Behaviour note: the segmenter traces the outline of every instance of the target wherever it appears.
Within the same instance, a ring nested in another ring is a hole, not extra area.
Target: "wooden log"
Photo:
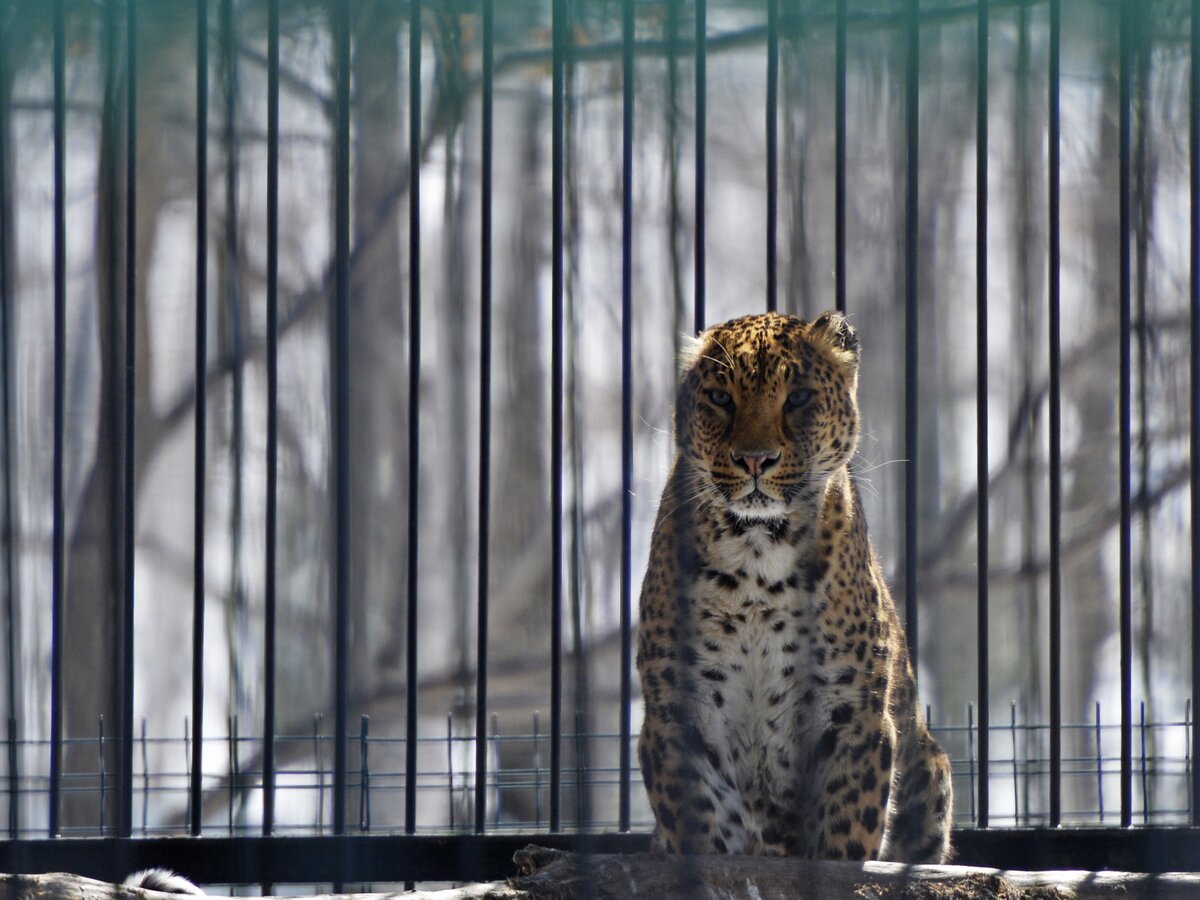
[[[893,863],[857,863],[735,856],[669,857],[653,854],[602,855],[586,856],[529,845],[514,857],[520,873],[507,881],[473,885],[450,890],[389,894],[323,895],[323,900],[393,900],[400,896],[417,900],[590,900],[694,898],[765,900],[958,900],[1081,900],[1146,897],[1158,900],[1200,900],[1200,874],[1184,873],[1150,875],[1122,872],[1053,871],[1023,872],[960,866],[909,866]],[[175,900],[181,896],[120,886],[67,874],[0,876],[0,900]]]
[[[910,866],[894,863],[858,863],[736,856],[667,857],[651,854],[585,857],[531,846],[515,855],[524,877],[510,880],[510,884],[535,898],[649,898],[692,897],[809,900],[934,900],[939,897],[978,900],[1086,900],[1097,898],[1153,897],[1162,900],[1200,900],[1200,874],[1143,875],[1134,873],[1066,871],[1020,872],[961,866]]]
[[[179,900],[183,895],[114,884],[65,873],[50,873],[34,875],[0,875],[0,900]],[[398,897],[415,900],[523,900],[531,896],[500,881],[448,890],[407,892],[402,894],[388,893],[335,894],[317,895],[307,900],[394,900]],[[289,897],[285,900],[306,900],[302,897]],[[209,897],[220,898],[216,893]]]

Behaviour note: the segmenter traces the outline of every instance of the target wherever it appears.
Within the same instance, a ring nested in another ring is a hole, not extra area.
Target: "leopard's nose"
[[[744,452],[731,451],[732,457],[735,463],[746,470],[752,477],[757,478],[766,470],[778,462],[780,455],[779,450],[773,451],[756,450]]]

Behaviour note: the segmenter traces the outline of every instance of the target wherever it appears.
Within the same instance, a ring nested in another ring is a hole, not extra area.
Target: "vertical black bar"
[[[447,775],[446,783],[447,787],[448,813],[449,827],[452,833],[456,829],[454,791],[455,793],[453,758],[453,713],[447,713],[446,743]]]
[[[150,792],[150,771],[147,744],[147,720],[144,714],[141,718],[140,740],[141,756],[143,772],[142,783],[143,788],[142,807],[142,822],[141,833],[144,838],[148,832],[148,811]]]
[[[324,833],[324,816],[325,776],[323,746],[323,714],[318,713],[313,716],[313,751],[315,762],[318,799],[316,821],[318,835]]]
[[[1048,236],[1049,452],[1049,649],[1050,783],[1049,824],[1056,828],[1061,822],[1062,719],[1061,706],[1061,513],[1062,509],[1060,284],[1060,73],[1061,19],[1060,0],[1050,0],[1050,33],[1048,87]]]
[[[130,837],[132,832],[132,784],[133,760],[135,553],[136,342],[137,278],[136,240],[137,80],[137,0],[126,0],[127,100],[126,168],[125,359],[124,403],[125,407],[124,463],[123,564],[122,584],[124,593],[122,632],[122,718],[120,726],[118,837]]]
[[[65,113],[64,109],[65,71],[64,0],[54,0],[53,12],[54,148],[53,172],[54,188],[54,278],[53,493],[51,717],[49,776],[49,837],[58,835],[62,784],[63,738],[63,631],[65,624],[65,521],[63,499],[64,441],[66,241],[65,216]]]
[[[194,513],[192,691],[192,719],[195,731],[190,776],[190,832],[194,837],[201,833],[202,811],[202,749],[204,694],[205,562],[205,466],[207,395],[206,385],[207,351],[207,287],[208,179],[207,175],[208,109],[208,0],[197,0],[196,7],[196,272],[195,372]]]
[[[409,159],[409,370],[408,479],[409,503],[407,522],[408,581],[407,587],[406,680],[406,761],[405,832],[411,834],[416,831],[416,798],[418,721],[417,713],[418,645],[418,618],[419,440],[421,347],[420,210],[421,118],[421,39],[422,0],[412,0],[410,7],[409,40],[410,130]]]
[[[837,310],[844,313],[846,309],[846,98],[847,76],[847,19],[846,0],[837,0],[835,15],[835,271],[835,301]]]
[[[335,2],[336,115],[335,190],[335,284],[331,328],[333,411],[335,442],[333,450],[334,532],[335,676],[335,710],[332,815],[334,834],[345,834],[346,823],[348,710],[349,564],[349,408],[349,276],[350,254],[349,221],[350,184],[350,41],[349,2]]]
[[[534,767],[534,795],[535,817],[535,828],[540,829],[542,817],[541,786],[541,769],[540,718],[538,710],[534,710],[532,723],[533,729]]]
[[[1185,714],[1184,718],[1185,738],[1185,779],[1187,802],[1187,822],[1194,824],[1195,799],[1192,784],[1193,777],[1192,768],[1192,750],[1194,738],[1192,716],[1192,701],[1190,697],[1185,700]]]
[[[190,776],[192,756],[191,750],[190,731],[190,721],[185,715],[183,723],[184,724],[183,733],[185,772],[190,784]],[[193,796],[190,789],[187,794],[187,819],[191,821],[191,805],[193,801]]]
[[[499,828],[501,821],[500,813],[503,806],[503,799],[501,795],[501,785],[495,773],[493,773],[493,787],[496,793],[497,801],[493,810],[493,828]],[[497,715],[492,712],[491,737],[493,751],[498,758],[500,750],[500,728]]]
[[[1119,618],[1121,701],[1121,826],[1130,826],[1132,817],[1132,609],[1131,422],[1131,96],[1133,39],[1132,29],[1133,0],[1120,0],[1119,147],[1119,420]]]
[[[1096,763],[1099,822],[1104,823],[1103,780],[1103,761],[1101,715],[1101,707],[1098,700],[1095,704],[1095,719]]]
[[[360,719],[360,770],[361,776],[359,811],[359,830],[363,832],[370,832],[370,781],[369,758],[369,716],[363,714]]]
[[[706,74],[707,52],[707,25],[706,0],[696,0],[695,8],[695,212],[694,283],[694,332],[699,333],[706,325],[706,273],[705,254],[706,232],[706,183],[707,81]]]
[[[491,413],[492,277],[493,117],[494,29],[494,0],[482,0],[482,17],[481,170],[480,311],[480,379],[478,523],[478,593],[475,752],[475,832],[482,834],[485,829],[487,807],[487,679],[491,457],[490,446]]]
[[[105,757],[105,745],[106,741],[104,717],[102,713],[98,716],[97,727],[97,767],[99,786],[99,807],[97,819],[99,831],[103,834],[106,819],[107,779],[107,769]]]
[[[906,470],[904,505],[905,517],[905,625],[913,670],[917,671],[919,645],[917,589],[918,567],[918,451],[919,444],[918,393],[919,332],[918,325],[918,260],[919,94],[918,89],[920,33],[919,0],[907,0],[906,108],[905,302],[905,448]]]
[[[620,608],[621,645],[619,746],[618,829],[623,832],[630,829],[631,731],[632,608],[632,504],[633,486],[632,343],[633,149],[635,88],[634,43],[634,0],[625,0],[622,4],[622,183],[621,297],[622,320],[622,454]]]
[[[273,833],[275,814],[276,629],[276,605],[278,417],[278,193],[279,171],[279,0],[268,0],[267,191],[266,384],[267,416],[264,605],[264,661],[263,794],[262,832],[266,837]]]
[[[766,150],[767,177],[766,196],[766,210],[767,214],[766,235],[767,309],[774,312],[777,307],[777,260],[778,126],[778,68],[779,46],[779,0],[767,0]]]
[[[12,220],[4,217],[12,211],[10,201],[8,147],[9,123],[9,86],[11,76],[8,67],[7,32],[0,31],[0,429],[4,458],[4,505],[3,509],[4,585],[8,731],[7,738],[8,785],[9,789],[8,826],[10,838],[16,839],[19,832],[19,786],[17,670],[16,658],[17,646],[16,540],[12,500],[14,467],[11,427],[12,366],[10,357],[12,309],[9,248],[13,245]]]
[[[1014,812],[1013,821],[1015,827],[1020,825],[1019,813],[1020,805],[1019,761],[1017,744],[1016,703],[1010,702],[1010,740],[1012,759],[1012,769]]]
[[[240,784],[238,736],[239,725],[237,714],[228,716],[228,754],[230,769],[230,773],[228,782],[227,809],[228,832],[233,834],[236,798],[240,792]]]
[[[977,86],[976,185],[977,367],[977,579],[977,694],[979,713],[978,765],[979,773],[976,825],[987,828],[989,813],[988,765],[989,757],[988,724],[990,720],[989,701],[989,475],[988,368],[988,122],[989,0],[979,0],[977,10]]]
[[[574,742],[576,805],[576,832],[585,835],[590,821],[591,777],[588,770],[587,739],[585,734],[586,722],[584,703],[586,699],[577,687],[576,695],[577,705],[574,718]],[[584,858],[584,865],[587,865],[587,856],[594,851],[589,849],[589,842],[585,836],[581,842],[579,851]],[[585,887],[585,899],[590,900],[595,897],[594,887],[590,884]]]
[[[1147,763],[1147,730],[1145,714],[1145,700],[1140,702],[1139,732],[1140,742],[1141,784],[1142,792],[1143,824],[1149,825],[1150,801],[1150,790],[1149,773]]]
[[[985,827],[980,824],[976,804],[976,750],[975,746],[976,738],[974,719],[974,705],[968,701],[967,708],[967,737],[969,794],[970,802],[970,823],[978,827]]]
[[[564,125],[565,56],[567,7],[565,0],[554,0],[552,7],[552,345],[551,357],[551,538],[552,544],[551,625],[551,752],[550,793],[550,831],[559,831],[561,826],[562,657],[562,585],[563,569],[562,552],[563,486],[563,325],[564,275]]]
[[[1200,0],[1192,0],[1190,25],[1189,160],[1190,182],[1190,315],[1191,338],[1190,366],[1191,372],[1190,421],[1191,571],[1192,630],[1191,649],[1192,656],[1191,701],[1200,703]],[[1192,765],[1190,791],[1191,825],[1200,825],[1200,766]],[[1200,749],[1200,716],[1194,716],[1191,725],[1191,747]]]

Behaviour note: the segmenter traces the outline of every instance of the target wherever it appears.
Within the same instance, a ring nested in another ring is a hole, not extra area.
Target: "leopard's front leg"
[[[737,788],[727,745],[715,734],[710,736],[696,724],[685,724],[649,713],[639,740],[639,760],[656,821],[654,849],[674,853],[751,853],[759,842],[743,815],[743,800]]]
[[[850,703],[833,707],[830,724],[818,744],[817,757],[827,760],[821,801],[823,812],[817,847],[817,857],[829,859],[863,860],[879,858],[887,824],[887,812],[891,788],[896,729],[888,714],[856,715]]]

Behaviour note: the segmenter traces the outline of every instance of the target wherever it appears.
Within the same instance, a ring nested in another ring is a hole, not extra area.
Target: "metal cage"
[[[106,324],[120,378],[109,407],[118,418],[120,612],[111,651],[121,677],[119,713],[95,742],[64,732],[64,680],[74,661],[64,653],[69,477],[68,55],[81,30],[94,29],[109,41],[98,65],[110,87],[121,88],[105,108],[122,114],[110,169],[94,175],[123,217],[123,243],[103,249],[125,274],[138,272],[140,3],[0,3],[0,343],[3,344],[4,582],[8,635],[7,840],[0,843],[0,871],[66,870],[115,880],[140,866],[169,865],[203,882],[280,884],[494,879],[510,871],[512,851],[530,841],[589,852],[626,852],[648,847],[646,824],[631,810],[640,787],[630,751],[636,730],[631,645],[634,618],[636,115],[639,58],[690,64],[693,95],[690,109],[672,99],[673,122],[691,122],[691,328],[708,322],[708,71],[713,46],[751,46],[762,57],[766,309],[776,310],[781,294],[781,46],[806,29],[833,44],[833,120],[812,126],[832,135],[832,291],[837,308],[854,312],[848,291],[848,175],[854,164],[848,133],[848,45],[858,30],[884,31],[902,47],[903,78],[894,103],[903,124],[896,176],[902,361],[902,541],[897,587],[914,660],[935,640],[919,609],[921,43],[950,21],[974,32],[976,695],[966,725],[947,724],[966,826],[956,828],[958,862],[1004,867],[1194,869],[1200,856],[1200,770],[1192,759],[1200,731],[1190,699],[1185,708],[1150,722],[1134,713],[1134,532],[1150,488],[1143,479],[1135,493],[1135,354],[1147,315],[1135,309],[1136,237],[1143,225],[1135,198],[1146,165],[1135,144],[1139,48],[1153,15],[1160,16],[1156,41],[1182,46],[1187,59],[1187,95],[1171,95],[1175,120],[1186,123],[1190,279],[1187,285],[1191,699],[1200,696],[1200,5],[1117,1],[1117,715],[1104,724],[1063,709],[1062,3],[913,1],[861,7],[849,2],[735,4],[753,22],[736,30],[713,25],[707,2],[665,2],[660,34],[637,28],[648,9],[632,0],[602,5],[619,25],[611,36],[583,43],[573,25],[582,5],[551,0],[546,45],[497,59],[494,3],[396,3],[407,44],[406,232],[409,259],[422,259],[422,187],[429,177],[424,92],[432,79],[425,41],[443,16],[471,16],[478,172],[475,669],[463,682],[474,691],[445,736],[419,736],[419,622],[425,612],[415,566],[439,550],[421,544],[423,314],[428,312],[420,264],[408,266],[406,373],[408,516],[402,527],[407,567],[403,738],[390,747],[402,759],[391,771],[378,761],[384,739],[351,722],[351,328],[355,270],[362,261],[352,240],[354,2],[328,3],[326,25],[314,40],[328,47],[331,181],[331,265],[321,290],[328,297],[329,461],[328,591],[332,622],[332,727],[313,726],[323,834],[286,833],[277,820],[280,734],[277,699],[280,244],[280,0],[263,0],[265,134],[262,137],[265,326],[259,344],[216,359],[210,345],[210,240],[195,240],[194,379],[202,386],[260,353],[265,371],[261,716],[252,771],[230,771],[223,785],[232,798],[238,779],[256,786],[261,815],[241,832],[205,824],[205,742],[232,741],[236,770],[238,725],[216,738],[205,715],[207,443],[213,428],[207,388],[194,391],[193,689],[189,730],[175,751],[188,761],[169,789],[186,797],[188,820],[171,831],[139,834],[135,806],[167,782],[134,761],[148,744],[138,735],[134,683],[139,329],[136,278],[118,280],[112,322]],[[1043,644],[1030,652],[1045,659],[1048,721],[1021,722],[989,705],[989,324],[996,316],[995,288],[989,282],[989,31],[998,15],[1045,17],[1047,611]],[[534,718],[530,734],[505,738],[489,720],[490,537],[499,525],[490,495],[497,474],[492,450],[495,75],[500,65],[541,66],[549,93],[548,597],[550,623],[546,729]],[[620,186],[619,715],[602,737],[616,746],[615,764],[584,773],[577,744],[588,726],[571,721],[569,671],[579,671],[565,645],[569,559],[564,557],[572,529],[565,451],[570,66],[589,59],[609,59],[619,76],[619,157],[609,163]],[[20,226],[12,214],[15,182],[26,175],[13,163],[13,110],[20,111],[8,50],[23,18],[52,55],[52,520],[50,529],[50,731],[44,740],[25,737],[15,696],[20,653],[13,638],[21,560],[14,536],[14,268]],[[234,0],[195,0],[195,234],[210,235],[210,42],[232,40]],[[498,747],[522,739],[547,757],[527,772],[538,807],[534,828],[496,820]],[[99,747],[99,835],[63,831],[63,795],[71,790],[70,746]],[[467,811],[436,834],[418,826],[422,739],[452,761],[432,789],[449,793],[448,808]],[[592,823],[564,811],[564,794],[605,778],[617,798],[612,822]],[[1063,808],[1063,775],[1098,781],[1100,825],[1081,828]],[[1049,798],[1022,819],[1018,797],[1010,820],[994,811],[991,785],[1003,766],[1015,793],[1022,779]],[[1134,804],[1138,780],[1170,777],[1186,794],[1163,817]],[[370,798],[393,775],[392,789],[404,792],[403,827],[371,827]],[[1170,758],[1146,757],[1146,734],[1156,728],[1183,735],[1186,749]],[[47,810],[44,835],[32,833],[20,817],[28,796]],[[1045,757],[1022,758],[1017,739],[1028,731],[1049,746]],[[1063,751],[1064,732],[1094,741],[1095,755]],[[214,241],[237,253],[237,214]],[[1106,774],[1120,779],[1105,819],[1103,790]],[[35,756],[47,766],[44,780],[21,770]],[[453,773],[453,759],[470,759],[470,778]],[[468,723],[468,736],[455,735],[456,720]]]

